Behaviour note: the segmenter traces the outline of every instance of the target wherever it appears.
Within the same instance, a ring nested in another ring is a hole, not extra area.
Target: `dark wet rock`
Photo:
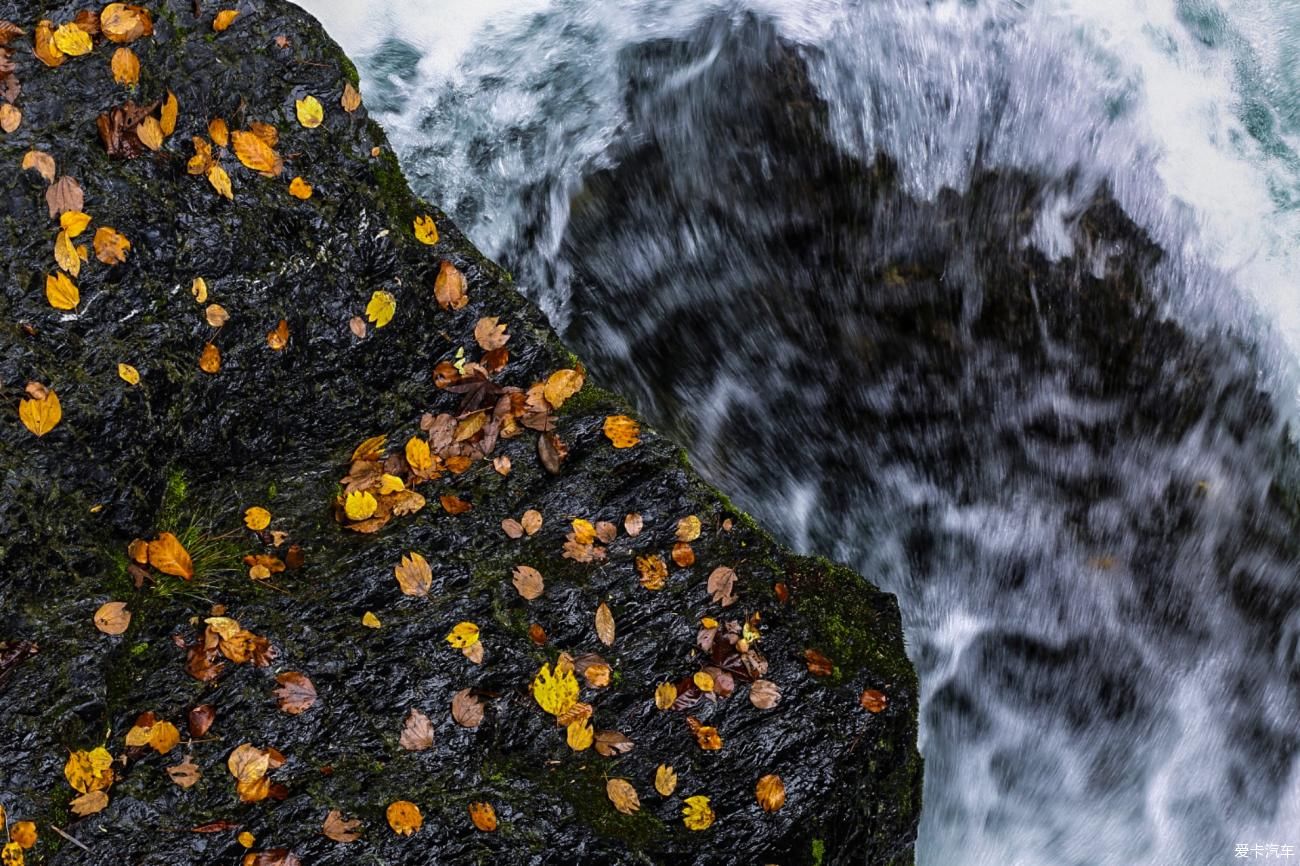
[[[575,362],[537,312],[438,210],[413,199],[378,126],[337,106],[353,68],[312,19],[285,2],[249,2],[228,32],[213,34],[209,4],[172,0],[154,5],[156,35],[133,45],[143,63],[137,103],[177,94],[181,121],[163,151],[126,161],[110,158],[97,138],[95,118],[129,97],[108,75],[109,45],[49,70],[16,42],[23,126],[1,139],[0,388],[9,411],[0,445],[0,648],[14,659],[0,680],[0,797],[12,818],[36,820],[42,837],[28,862],[58,864],[235,863],[243,852],[232,830],[195,834],[190,828],[222,820],[255,834],[258,849],[288,847],[307,863],[909,863],[919,807],[915,674],[905,657],[896,602],[836,564],[792,555],[694,473],[678,447],[648,431],[635,449],[614,451],[600,429],[605,415],[628,411],[621,399],[590,384],[557,415],[558,431],[572,450],[559,478],[541,469],[534,432],[498,444],[515,469],[503,478],[486,462],[423,487],[431,505],[369,537],[341,531],[329,509],[354,445],[378,432],[404,443],[427,411],[454,411],[460,398],[435,387],[430,370],[463,347],[476,358],[472,329],[480,316],[501,316],[513,336],[503,382],[523,387]],[[761,649],[784,696],[776,710],[757,711],[744,694],[691,711],[720,730],[725,748],[705,753],[692,740],[683,714],[653,708],[654,685],[690,674],[698,618],[763,612]],[[48,151],[83,187],[92,225],[118,228],[134,243],[125,265],[86,265],[74,314],[52,310],[43,296],[56,230],[44,207],[45,182],[19,165],[28,148]],[[527,692],[534,672],[561,652],[602,652],[614,669],[612,688],[586,691],[598,728],[623,731],[637,746],[622,758],[573,753]],[[77,820],[62,770],[69,751],[103,745],[121,756],[125,730],[145,710],[177,723],[200,702],[218,708],[212,731],[166,756],[133,756],[120,770],[106,811]],[[287,173],[271,181],[221,157],[235,184],[232,204],[184,168],[210,118],[275,124]],[[184,644],[217,603],[277,650],[270,667],[232,666],[207,685],[186,674]],[[261,504],[306,552],[306,565],[260,585],[248,579],[239,557],[264,548],[240,521],[246,507]],[[128,541],[173,530],[195,555],[195,580],[160,579],[136,589],[125,552]],[[287,798],[241,805],[224,762],[240,742],[279,748],[288,762],[273,774]],[[559,555],[570,517],[619,522],[631,510],[645,515],[646,533],[611,543],[608,563],[583,566]],[[665,590],[650,594],[637,583],[633,553],[669,552],[677,519],[693,512],[704,524],[693,568],[673,569]],[[39,441],[20,426],[14,410],[29,379],[50,385],[63,403],[63,423]],[[276,710],[274,674],[304,672],[320,692],[317,705],[297,717]],[[433,303],[432,282],[442,260],[452,260],[468,277],[470,305],[448,313]],[[392,568],[412,549],[431,561],[435,588],[426,600],[401,595]],[[347,327],[377,288],[397,296],[394,321],[359,341]],[[708,571],[723,563],[740,572],[738,605],[723,612],[703,590]],[[415,707],[433,719],[434,748],[414,754],[397,746],[404,716]],[[385,825],[384,807],[401,798],[418,803],[426,824],[412,839],[397,838]],[[476,731],[458,727],[448,714],[452,695],[470,686],[484,696],[487,716]],[[462,619],[480,625],[487,658],[475,667],[442,639]],[[331,808],[365,821],[364,841],[340,846],[318,832]],[[708,794],[719,819],[711,830],[692,834],[680,822],[683,796]],[[91,616],[107,600],[127,601],[134,619],[120,638],[97,633]],[[641,793],[642,811],[624,817],[605,799],[606,778],[627,777]],[[509,581],[515,563],[536,566],[548,581],[542,599],[524,603]],[[769,816],[755,804],[754,783],[767,772],[783,776],[787,805]],[[530,507],[547,516],[541,533],[510,542],[499,523]],[[189,290],[200,275],[231,320],[214,332]],[[308,131],[295,122],[294,100],[310,93],[327,106],[324,126]],[[611,649],[597,643],[591,616],[602,599],[612,607],[619,633]],[[163,770],[190,753],[204,777],[188,791],[171,784]],[[468,803],[493,802],[502,825],[491,835],[472,828]],[[412,238],[413,216],[435,214],[442,241],[432,249]],[[674,765],[682,781],[671,799],[652,792],[657,764]],[[820,649],[836,663],[832,677],[812,678],[804,665],[805,648]],[[197,359],[209,339],[223,352],[220,374],[201,373]],[[871,716],[856,701],[868,686],[889,695],[888,709]],[[0,0],[0,17],[35,25],[28,3]],[[475,508],[453,517],[436,506],[438,494],[455,492]],[[265,336],[283,317],[292,335],[284,352],[269,350]],[[74,18],[76,3],[47,3],[42,14],[57,23]],[[120,361],[139,367],[142,384],[130,388],[116,376]],[[316,187],[306,203],[286,192],[296,174]],[[527,637],[533,621],[548,632],[545,648]],[[382,618],[378,631],[360,625],[366,610]],[[89,848],[86,852],[53,833],[54,824]],[[776,582],[790,586],[789,605],[776,601]],[[21,640],[40,645],[37,655],[16,653]]]

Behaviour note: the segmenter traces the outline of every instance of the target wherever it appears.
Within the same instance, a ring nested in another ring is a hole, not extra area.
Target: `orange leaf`
[[[163,573],[189,580],[193,579],[194,571],[190,555],[175,535],[168,532],[162,532],[156,540],[149,542],[148,555],[150,565]]]

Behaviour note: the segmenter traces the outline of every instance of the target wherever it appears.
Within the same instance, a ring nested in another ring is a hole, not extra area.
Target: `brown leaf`
[[[484,705],[480,700],[471,694],[471,690],[467,688],[461,690],[453,697],[451,711],[454,721],[463,727],[470,728],[477,728],[484,718]]]
[[[442,308],[455,310],[463,308],[468,302],[466,290],[467,284],[465,277],[451,262],[442,261],[438,275],[435,281],[434,291],[436,299]]]
[[[678,775],[671,766],[661,764],[656,768],[655,783],[655,789],[664,797],[670,797],[676,788],[678,780]]]
[[[645,589],[653,591],[661,590],[664,586],[668,575],[666,563],[658,555],[652,554],[644,557],[636,557],[635,561],[641,584]]]
[[[198,782],[202,774],[198,767],[188,755],[183,762],[177,765],[167,768],[167,773],[172,782],[182,788],[189,788]]]
[[[93,790],[74,799],[69,803],[70,810],[78,816],[82,817],[97,813],[106,808],[109,802],[108,794],[103,790]]]
[[[274,692],[277,698],[279,709],[287,714],[294,715],[301,714],[314,705],[317,699],[317,693],[313,683],[305,675],[295,672],[286,672],[278,675],[276,679],[279,686]]]
[[[529,508],[522,516],[521,523],[527,535],[532,536],[543,526],[543,517],[540,512]]]
[[[686,568],[695,563],[695,555],[693,549],[690,544],[683,542],[678,542],[674,544],[671,554],[673,560],[676,565],[681,568]]]
[[[398,744],[407,751],[423,751],[432,747],[434,740],[434,730],[430,719],[418,709],[413,708],[408,712]]]
[[[595,626],[598,638],[607,646],[611,646],[615,638],[615,623],[611,610],[603,600],[598,607],[595,614]]]
[[[546,645],[547,637],[545,630],[538,623],[532,623],[529,628],[529,638],[535,645],[542,646]]]
[[[216,709],[210,704],[201,704],[191,709],[188,714],[187,725],[191,737],[201,738],[207,734],[216,718]]]
[[[815,676],[829,676],[833,671],[833,664],[831,660],[820,652],[814,649],[806,649],[804,653],[808,671]]]
[[[275,328],[267,334],[267,342],[269,347],[273,350],[278,351],[282,350],[287,346],[289,339],[289,330],[287,320],[281,319]]]
[[[409,596],[423,597],[428,595],[432,585],[432,575],[431,568],[423,556],[416,552],[412,552],[407,556],[403,557],[400,564],[395,567],[395,575],[402,592]]]
[[[737,576],[734,570],[726,566],[719,566],[708,576],[707,591],[715,602],[719,603],[724,607],[732,605],[736,600],[733,591]]]
[[[878,714],[886,709],[888,702],[887,696],[883,692],[873,689],[869,689],[862,692],[860,699],[860,704],[862,708],[873,714]]]
[[[604,757],[612,757],[630,752],[634,747],[634,742],[619,731],[596,731],[595,738],[595,750]]]
[[[499,323],[498,317],[483,317],[477,323],[474,330],[475,341],[485,350],[490,351],[503,348],[510,338],[506,331],[508,326]]]
[[[360,94],[350,82],[345,84],[340,101],[341,106],[346,112],[351,113],[355,112],[360,106],[362,101]]]
[[[784,784],[780,777],[773,774],[769,774],[762,777],[757,781],[755,792],[757,801],[765,812],[774,812],[780,809],[785,803],[786,793]]]
[[[321,829],[322,834],[331,840],[341,843],[349,843],[357,841],[361,835],[362,821],[355,819],[346,819],[339,810],[331,810],[327,815]]]
[[[364,339],[367,332],[367,323],[361,316],[354,316],[349,321],[349,329],[357,339]]]
[[[595,525],[595,531],[596,537],[606,544],[612,543],[617,538],[617,528],[612,522],[606,521],[598,521]]]
[[[200,369],[209,374],[215,374],[220,371],[221,363],[221,355],[220,351],[216,345],[210,342],[204,345],[199,362]]]
[[[444,510],[449,514],[456,515],[465,513],[473,509],[472,504],[452,494],[445,494],[440,497],[440,502]]]
[[[125,602],[110,602],[101,606],[94,615],[94,623],[96,628],[104,634],[113,635],[119,635],[125,632],[131,622],[131,615]]]
[[[606,790],[608,797],[618,811],[624,814],[631,815],[640,809],[639,797],[634,787],[627,780],[620,778],[612,778],[607,781]]]
[[[553,475],[559,475],[562,465],[568,454],[569,450],[567,446],[554,431],[546,431],[538,438],[538,449],[539,457],[546,471]]]
[[[633,537],[637,537],[643,531],[644,522],[641,513],[629,513],[624,520],[624,527],[628,536]]]
[[[525,530],[520,522],[512,518],[507,518],[502,521],[501,526],[506,535],[512,539],[519,539],[525,534]]]
[[[12,40],[26,34],[22,28],[11,22],[6,20],[0,20],[0,46],[8,45]]]
[[[764,679],[757,679],[751,685],[749,694],[750,702],[758,709],[770,709],[774,707],[780,702],[781,694],[779,687],[772,681]]]
[[[55,219],[65,212],[79,212],[83,210],[84,204],[84,194],[79,184],[74,178],[65,175],[51,184],[46,191],[46,199],[50,218]]]
[[[533,600],[541,596],[544,590],[544,583],[542,575],[536,569],[526,565],[518,565],[513,572],[513,583],[520,595],[527,600]]]
[[[279,848],[256,852],[248,852],[241,861],[240,866],[302,866],[302,860],[289,849],[283,848]]]

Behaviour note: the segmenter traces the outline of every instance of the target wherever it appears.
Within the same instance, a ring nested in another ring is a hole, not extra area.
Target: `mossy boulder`
[[[472,332],[482,316],[499,316],[512,334],[499,382],[524,388],[575,362],[541,316],[436,208],[412,197],[379,126],[339,105],[354,68],[312,18],[284,1],[243,2],[231,28],[214,33],[211,8],[185,0],[149,4],[156,32],[134,43],[144,74],[134,90],[113,83],[107,42],[52,69],[33,56],[30,36],[38,20],[73,21],[78,4],[0,2],[0,16],[28,30],[12,47],[24,121],[0,140],[0,394],[8,408],[0,452],[0,799],[12,819],[37,821],[41,836],[29,864],[232,863],[244,854],[236,833],[252,832],[256,850],[287,848],[306,863],[909,863],[920,804],[916,677],[905,655],[895,600],[836,564],[792,555],[696,475],[677,446],[647,429],[636,447],[615,450],[603,432],[605,416],[630,412],[621,399],[589,382],[554,419],[570,454],[556,476],[540,464],[534,431],[500,441],[492,454],[512,459],[505,476],[488,459],[419,487],[430,505],[366,536],[342,529],[331,507],[357,442],[384,433],[395,446],[418,434],[424,413],[456,412],[462,398],[435,385],[434,365],[480,354]],[[737,620],[761,612],[758,648],[783,696],[775,709],[756,709],[742,682],[731,697],[677,712],[655,709],[654,686],[698,671],[700,618]],[[20,164],[29,149],[48,152],[83,189],[92,227],[113,226],[133,243],[125,264],[84,264],[76,310],[53,310],[44,293],[58,227],[46,208],[46,180]],[[596,728],[623,732],[636,746],[621,757],[574,751],[528,693],[533,674],[563,653],[599,652],[613,668],[610,687],[584,690]],[[276,127],[285,174],[266,178],[217,153],[233,180],[233,203],[185,168],[214,117],[242,130],[255,120]],[[216,605],[275,647],[270,665],[231,665],[210,683],[186,673],[187,649]],[[145,105],[175,93],[180,122],[161,150],[125,160],[108,155],[95,120],[130,99]],[[103,745],[120,757],[106,810],[74,817],[63,767],[70,751]],[[146,710],[180,725],[198,703],[217,708],[212,730],[162,757],[125,748],[123,735]],[[225,761],[241,742],[280,749],[288,761],[273,774],[285,797],[242,804]],[[241,556],[284,552],[242,525],[244,509],[260,504],[306,556],[303,567],[252,581]],[[643,514],[646,530],[634,538],[620,531],[601,563],[578,563],[561,555],[572,518],[620,523],[628,512]],[[132,572],[127,544],[173,531],[194,556],[193,580]],[[694,513],[704,526],[689,567],[673,567],[662,591],[640,586],[634,557],[671,551],[678,519]],[[40,439],[20,425],[17,408],[29,380],[55,390],[63,421]],[[303,672],[320,693],[315,706],[296,716],[277,709],[275,674]],[[393,568],[411,550],[431,562],[434,588],[426,598],[402,595]],[[443,310],[431,289],[444,260],[467,275],[469,305]],[[378,289],[396,296],[395,318],[359,338],[349,325]],[[486,658],[477,666],[443,640],[459,620],[479,624]],[[402,798],[422,808],[425,826],[407,839],[387,828],[385,807]],[[433,719],[433,748],[406,752],[397,741],[409,709]],[[100,634],[91,617],[108,600],[126,601],[134,617],[123,635]],[[452,695],[471,687],[486,704],[477,729],[459,727],[449,713]],[[364,821],[363,839],[345,846],[320,835],[331,809]],[[737,570],[737,604],[723,610],[704,587],[719,564]],[[609,777],[628,778],[641,794],[641,811],[623,816],[604,795]],[[787,803],[769,815],[755,802],[756,779],[772,772],[785,780]],[[681,822],[682,799],[708,795],[718,821],[695,833]],[[546,593],[528,603],[510,583],[515,565],[530,564],[546,577]],[[532,507],[546,517],[538,534],[512,541],[500,524]],[[310,94],[326,105],[324,125],[310,130],[297,123],[294,102]],[[230,319],[216,330],[190,292],[197,276]],[[204,775],[188,790],[172,784],[164,770],[189,755]],[[687,727],[687,714],[719,729],[724,747],[702,751]],[[603,600],[618,624],[612,647],[599,643],[591,617]],[[501,823],[491,834],[474,829],[466,806],[490,801]],[[671,798],[654,793],[652,779],[659,763],[673,765],[682,780]],[[441,239],[431,247],[413,237],[412,219],[432,215]],[[857,699],[869,687],[889,696],[884,712],[867,713]],[[200,370],[199,355],[210,341],[222,352],[219,373]],[[829,676],[811,674],[804,653],[813,648],[832,660]],[[265,337],[283,318],[289,346],[276,352]],[[473,506],[454,516],[437,505],[444,493]],[[307,201],[288,194],[295,175],[315,187]],[[139,368],[138,386],[118,378],[119,362]],[[383,627],[362,626],[369,610]]]

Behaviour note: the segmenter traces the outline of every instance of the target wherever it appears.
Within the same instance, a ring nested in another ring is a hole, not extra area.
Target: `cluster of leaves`
[[[9,822],[5,807],[0,803],[0,828],[6,840],[0,848],[0,863],[4,866],[25,866],[25,852],[34,847],[38,838],[37,828],[34,822],[26,821]]]

